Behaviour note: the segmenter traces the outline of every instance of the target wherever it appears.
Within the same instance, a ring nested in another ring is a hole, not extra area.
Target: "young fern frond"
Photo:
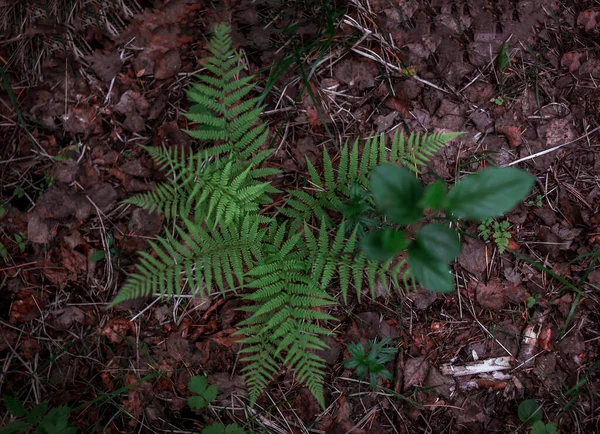
[[[245,214],[257,212],[260,204],[271,203],[268,193],[279,192],[267,182],[260,182],[256,179],[278,173],[277,169],[253,167],[266,159],[271,152],[266,151],[259,153],[248,162],[242,160],[222,159],[208,156],[206,151],[186,154],[177,148],[166,150],[159,148],[149,148],[149,152],[161,169],[166,170],[168,181],[158,185],[154,191],[142,193],[126,200],[126,202],[143,208],[150,212],[157,211],[163,213],[168,219],[177,217],[186,218],[193,212],[197,221],[212,222],[213,226],[222,222],[228,224]]]
[[[213,230],[185,219],[185,228],[176,226],[177,238],[166,231],[166,237],[158,237],[157,242],[149,242],[155,256],[140,251],[140,260],[136,267],[136,272],[132,274],[113,301],[112,305],[134,298],[149,296],[156,293],[169,296],[181,293],[187,287],[189,292],[198,292],[204,297],[213,290],[213,284],[223,291],[228,287],[243,286],[244,267],[251,267],[262,258],[261,243],[266,230],[260,227],[264,220],[258,216],[246,216],[240,221],[230,225],[221,225]]]
[[[246,287],[254,289],[251,293],[245,294],[241,297],[255,304],[243,309],[251,315],[238,325],[242,328],[237,332],[248,336],[239,342],[249,345],[242,350],[245,355],[241,360],[249,363],[244,369],[252,405],[265,386],[277,373],[274,362],[287,365],[296,373],[297,379],[308,387],[322,406],[324,403],[322,384],[325,373],[325,361],[313,351],[326,349],[327,345],[318,336],[328,334],[327,330],[313,323],[317,320],[331,320],[336,319],[318,310],[334,303],[333,299],[323,290],[311,276],[310,267],[301,244],[302,233],[297,233],[284,241],[287,225],[272,228],[271,243],[264,248],[268,253],[264,260],[248,272]]]
[[[348,237],[344,221],[335,232],[332,237],[325,223],[323,221],[317,238],[306,226],[305,231],[305,243],[312,266],[312,276],[323,290],[331,286],[331,281],[337,276],[343,300],[346,304],[351,282],[355,286],[357,299],[361,299],[361,292],[365,278],[368,287],[373,297],[378,282],[387,287],[391,283],[397,287],[397,283],[391,261],[381,263],[367,260],[364,255],[358,248],[358,228],[355,227]]]
[[[384,134],[367,139],[362,150],[359,150],[358,139],[350,146],[347,141],[340,151],[338,169],[334,170],[333,160],[326,148],[323,152],[323,173],[321,177],[312,164],[307,160],[309,174],[309,185],[306,189],[288,191],[289,197],[285,199],[287,207],[281,207],[280,211],[286,216],[303,221],[308,221],[314,216],[332,226],[333,222],[331,215],[337,213],[344,215],[344,205],[352,201],[352,185],[367,186],[370,173],[375,166],[385,163],[397,163],[405,166],[416,173],[419,173],[419,168],[427,164],[429,158],[443,147],[445,143],[456,137],[461,133],[437,133],[427,134],[413,133],[405,140],[404,131],[399,134],[397,130],[391,141],[391,147],[388,149]]]
[[[252,84],[254,77],[250,76],[242,78],[238,76],[245,67],[241,62],[241,55],[235,53],[231,46],[231,40],[228,27],[224,25],[216,25],[214,36],[207,46],[214,57],[206,59],[204,63],[207,73],[196,76],[197,81],[188,92],[188,97],[194,104],[185,116],[193,122],[199,123],[199,127],[194,130],[188,130],[187,133],[198,140],[218,142],[206,151],[210,157],[226,156],[234,160],[248,160],[266,142],[268,130],[265,124],[257,124],[262,108],[257,106],[258,98],[243,100],[254,88]]]

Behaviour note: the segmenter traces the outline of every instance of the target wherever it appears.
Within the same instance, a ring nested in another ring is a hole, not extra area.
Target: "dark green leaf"
[[[27,416],[27,420],[30,424],[34,425],[38,423],[41,418],[46,414],[48,407],[48,402],[44,401],[34,406],[34,407],[29,413]]]
[[[208,380],[206,376],[202,376],[198,375],[191,378],[188,384],[188,390],[194,393],[199,394],[203,394],[208,385]]]
[[[454,287],[452,275],[447,264],[433,257],[417,242],[413,242],[408,248],[408,260],[409,268],[415,280],[423,287],[431,291],[443,293],[448,293],[453,291]]]
[[[509,43],[505,43],[501,46],[497,59],[498,71],[503,72],[509,64],[510,63],[509,48]]]
[[[217,396],[218,390],[217,386],[213,385],[207,387],[206,390],[205,390],[202,395],[208,402],[212,402]]]
[[[441,224],[427,224],[418,231],[416,237],[416,242],[420,244],[423,249],[431,256],[437,260],[446,263],[453,261],[460,253],[461,247],[460,241],[457,233],[448,227]]]
[[[520,403],[518,410],[518,416],[521,421],[530,423],[532,425],[537,422],[542,420],[542,416],[541,407],[539,403],[535,400],[525,400]]]
[[[470,219],[479,221],[504,215],[525,198],[531,189],[535,178],[523,170],[512,168],[490,168],[474,174],[469,175],[452,187],[444,201],[443,208],[456,217]]]
[[[371,189],[376,203],[380,210],[392,221],[401,225],[408,225],[415,222],[421,218],[423,210],[418,204],[424,192],[424,188],[420,181],[409,171],[391,163],[378,166],[372,172],[370,183]]]
[[[241,427],[236,424],[230,424],[226,426],[225,434],[246,434],[246,431]]]
[[[190,408],[197,410],[208,407],[208,401],[201,396],[197,395],[198,396],[192,396],[188,397],[188,404]]]
[[[419,204],[422,208],[439,209],[446,194],[446,188],[444,182],[436,182],[430,184],[426,186],[423,197],[421,199]]]
[[[369,233],[361,239],[361,249],[370,260],[383,262],[389,260],[405,248],[405,233],[389,228],[377,230]]]
[[[215,423],[202,429],[202,434],[225,434],[225,427],[223,424],[219,423]]]
[[[12,396],[8,395],[4,395],[3,397],[4,403],[4,407],[5,405],[7,411],[15,417],[18,418],[24,417],[27,413],[21,402],[16,398]]]
[[[104,259],[105,257],[105,251],[103,250],[97,250],[99,251],[95,251],[90,257],[90,260],[94,262],[96,262]]]
[[[225,427],[222,423],[215,423],[206,427],[202,430],[202,434],[246,434],[246,432],[243,428],[236,424],[230,424]]]
[[[188,389],[199,396],[190,396],[188,399],[188,405],[194,409],[199,409],[207,407],[209,403],[216,398],[218,390],[216,386],[208,386],[208,377],[198,375],[191,378],[188,384]]]
[[[557,430],[557,427],[555,423],[551,422],[550,422],[546,424],[542,421],[538,421],[532,425],[531,434],[555,434]]]
[[[31,425],[21,420],[17,420],[6,425],[0,428],[0,434],[23,434],[27,432],[30,426]]]
[[[37,432],[41,434],[64,434],[76,432],[76,428],[69,424],[68,420],[71,410],[69,407],[61,406],[52,409],[42,420],[38,428]]]

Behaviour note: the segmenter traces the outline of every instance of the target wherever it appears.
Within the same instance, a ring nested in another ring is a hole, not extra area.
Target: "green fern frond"
[[[319,282],[319,286],[324,290],[331,286],[331,281],[337,277],[343,300],[346,304],[351,282],[356,289],[356,296],[360,301],[363,282],[365,276],[370,291],[373,296],[378,282],[387,285],[390,281],[394,284],[392,265],[391,261],[382,263],[367,260],[358,247],[358,228],[354,228],[350,235],[346,236],[347,231],[343,221],[331,236],[324,221],[319,230],[318,238],[306,227],[304,232],[306,246],[312,267],[312,277]]]
[[[198,292],[204,296],[211,292],[214,283],[222,292],[226,289],[225,282],[233,290],[236,285],[243,286],[244,267],[251,267],[262,258],[261,244],[266,230],[260,226],[262,221],[258,216],[247,216],[241,221],[231,225],[222,225],[213,229],[185,220],[186,229],[176,226],[177,238],[166,231],[166,238],[159,237],[156,242],[149,242],[155,256],[144,252],[140,253],[140,260],[136,267],[136,272],[132,274],[111,305],[127,300],[157,294],[170,296],[180,294],[185,287],[190,292]]]
[[[188,193],[185,189],[173,182],[158,184],[153,191],[142,193],[127,199],[124,202],[140,207],[151,213],[155,211],[163,214],[168,219],[173,219],[180,216],[185,216],[189,215],[190,210],[187,205],[188,201],[187,199]]]
[[[261,152],[248,161],[216,158],[209,156],[205,150],[194,153],[184,152],[176,148],[165,150],[161,148],[145,148],[162,170],[167,170],[168,181],[158,185],[154,191],[140,194],[126,200],[127,203],[142,207],[150,212],[155,211],[161,212],[168,218],[188,218],[193,210],[196,221],[205,220],[215,226],[221,222],[228,224],[246,214],[256,213],[261,205],[271,202],[269,194],[279,191],[266,182],[261,182],[257,179],[279,173],[278,169],[266,168],[254,168],[270,155],[270,151]]]
[[[364,187],[368,186],[368,181],[371,170],[377,165],[390,162],[401,164],[417,173],[420,167],[426,165],[430,157],[440,150],[443,145],[461,133],[454,133],[410,134],[406,141],[403,133],[395,132],[391,142],[391,148],[388,149],[384,134],[367,139],[361,151],[357,140],[350,146],[347,141],[340,151],[338,167],[334,169],[333,158],[325,148],[323,152],[323,172],[322,177],[308,160],[309,184],[305,189],[288,191],[289,197],[285,198],[286,206],[278,209],[286,216],[307,222],[315,215],[319,220],[326,222],[330,228],[333,224],[331,213],[344,214],[344,205],[352,201],[352,185],[358,185]]]
[[[244,372],[250,384],[262,387],[269,381],[268,373],[275,374],[258,363],[265,349],[276,350],[272,354],[280,364],[286,364],[297,373],[297,378],[313,392],[320,403],[324,405],[322,385],[325,373],[325,365],[321,358],[312,353],[312,351],[326,349],[326,345],[318,336],[330,333],[325,329],[311,322],[319,320],[325,321],[336,319],[320,311],[321,308],[331,305],[334,301],[324,290],[320,288],[310,274],[310,266],[305,255],[305,249],[301,248],[302,233],[295,234],[286,239],[287,226],[283,224],[278,227],[271,228],[269,248],[264,249],[271,252],[264,260],[249,271],[246,276],[246,287],[255,290],[241,297],[255,304],[244,309],[251,315],[239,324],[240,328],[239,333],[248,336],[240,341],[248,346],[243,351],[250,356],[245,356],[242,361],[249,363]],[[252,404],[252,396],[258,396],[260,390],[249,390]],[[258,345],[262,342],[267,342],[266,347]]]
[[[202,141],[218,142],[207,151],[212,156],[221,156],[225,155],[229,158],[246,160],[264,144],[269,133],[265,125],[257,123],[263,108],[257,106],[259,98],[244,99],[255,88],[252,84],[254,76],[238,77],[244,68],[240,61],[242,56],[236,54],[231,46],[231,39],[224,30],[226,26],[216,25],[215,34],[208,46],[213,57],[205,58],[204,65],[206,72],[196,76],[196,82],[188,92],[188,97],[194,104],[185,116],[199,125],[196,129],[186,131],[191,136]]]

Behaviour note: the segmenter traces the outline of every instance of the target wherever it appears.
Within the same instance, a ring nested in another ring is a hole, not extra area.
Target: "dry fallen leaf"
[[[420,357],[414,358],[406,360],[404,370],[404,391],[408,390],[412,386],[425,384],[424,383],[430,368],[430,366],[426,356],[422,356]]]
[[[483,307],[490,310],[497,310],[506,307],[505,290],[502,284],[499,280],[494,279],[489,281],[487,284],[479,283],[476,287],[476,294],[477,302]]]
[[[515,148],[519,146],[521,142],[522,131],[520,127],[516,126],[506,126],[499,128],[499,132],[503,133],[506,137],[511,148]]]
[[[582,52],[573,51],[564,53],[561,59],[561,66],[567,67],[571,73],[577,71],[581,65],[581,60],[586,54]]]
[[[45,307],[45,302],[42,296],[31,290],[24,289],[18,292],[18,299],[13,302],[10,309],[9,317],[9,321],[11,324],[20,323],[31,321],[39,316],[41,311]]]
[[[600,19],[600,11],[588,10],[580,12],[577,18],[577,25],[583,26],[586,31],[590,31],[596,27]]]

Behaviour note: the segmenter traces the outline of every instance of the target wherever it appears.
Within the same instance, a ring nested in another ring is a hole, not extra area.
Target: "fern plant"
[[[134,298],[154,295],[173,296],[186,292],[207,295],[215,288],[222,292],[233,291],[244,299],[247,318],[240,323],[238,333],[243,335],[241,353],[251,406],[284,365],[293,370],[297,380],[306,385],[324,408],[325,404],[323,389],[326,362],[316,353],[328,347],[321,338],[329,332],[328,323],[336,320],[325,311],[337,301],[329,292],[331,287],[338,286],[345,302],[353,286],[359,299],[364,285],[373,292],[378,282],[399,286],[398,275],[405,262],[370,260],[361,249],[361,238],[367,229],[384,221],[375,212],[374,203],[367,189],[371,171],[382,162],[405,164],[414,172],[455,133],[410,136],[406,139],[402,134],[395,135],[388,148],[383,136],[370,139],[361,147],[358,141],[343,146],[338,159],[323,151],[323,176],[309,163],[311,190],[289,190],[277,216],[269,217],[261,213],[277,191],[265,178],[279,172],[275,169],[262,166],[272,151],[264,148],[269,129],[259,119],[262,108],[257,105],[259,98],[248,97],[253,88],[251,76],[240,78],[244,65],[232,48],[227,26],[218,25],[208,47],[212,55],[204,61],[205,73],[198,76],[187,95],[194,104],[186,115],[197,127],[186,132],[201,142],[198,149],[144,147],[168,179],[153,191],[127,199],[127,203],[164,214],[172,223],[163,236],[150,243],[151,253],[141,252],[138,263],[112,304]]]
[[[311,162],[307,159],[309,176],[307,189],[288,191],[289,197],[285,199],[287,206],[279,208],[282,214],[302,222],[309,221],[314,217],[327,223],[328,227],[333,226],[334,220],[331,214],[340,214],[357,225],[365,222],[356,220],[355,215],[364,216],[369,207],[364,208],[353,214],[353,201],[361,197],[368,184],[370,172],[378,165],[386,163],[398,163],[419,174],[419,168],[427,164],[429,157],[441,149],[445,143],[461,134],[457,133],[410,134],[406,140],[404,132],[395,131],[389,150],[384,134],[366,140],[364,146],[361,150],[357,139],[351,148],[347,141],[340,150],[339,164],[335,170],[332,157],[325,148],[323,152],[323,175],[321,176]],[[359,204],[365,204],[365,200],[359,200]]]

